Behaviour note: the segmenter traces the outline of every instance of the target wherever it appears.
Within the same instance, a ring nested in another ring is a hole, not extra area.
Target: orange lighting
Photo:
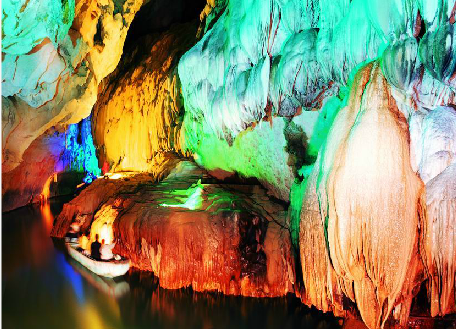
[[[40,211],[41,209],[43,223],[47,234],[50,234],[51,231],[53,226],[54,220],[54,218],[51,211],[49,201],[48,203],[47,199],[41,204]]]
[[[43,187],[43,189],[41,195],[41,202],[42,204],[46,203],[50,196],[50,186],[52,182],[57,182],[57,173],[54,173],[47,179]]]
[[[106,176],[110,179],[115,179],[113,180],[119,179],[123,177],[124,177],[124,175],[120,173],[106,173],[105,176]]]
[[[105,242],[105,244],[111,244],[113,240],[113,236],[112,227],[107,225],[107,223],[105,223],[102,227],[99,233],[100,241],[104,240]]]
[[[98,234],[98,240],[100,243],[104,239],[104,244],[111,244],[114,240],[113,228],[113,224],[120,210],[110,205],[104,205],[95,215],[94,221],[92,223],[90,237],[91,242],[95,241],[96,234]]]

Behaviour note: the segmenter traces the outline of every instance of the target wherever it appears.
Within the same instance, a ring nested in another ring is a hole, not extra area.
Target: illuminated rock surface
[[[52,129],[33,142],[24,154],[23,160],[20,165],[11,171],[2,174],[2,211],[8,211],[27,204],[43,201],[50,197],[73,193],[76,186],[83,181],[89,183],[101,173],[95,153],[91,132],[91,122],[89,117],[76,124],[69,125],[65,132],[56,131]]]
[[[424,232],[424,248],[426,264],[430,274],[429,286],[432,316],[450,314],[456,312],[455,299],[456,255],[456,164],[453,164],[426,184],[427,193],[426,198],[427,206],[427,220]]]
[[[2,32],[8,35],[7,39],[11,50],[2,56],[2,118],[3,124],[2,161],[2,172],[10,171],[20,164],[23,154],[32,142],[52,126],[75,123],[88,116],[96,99],[98,85],[102,79],[115,69],[120,58],[129,26],[142,1],[125,1],[122,6],[115,5],[114,1],[104,0],[87,2],[83,1],[68,1],[66,7],[50,1],[43,3],[39,1],[22,1],[17,4],[8,0],[3,8],[3,16],[7,15],[7,24],[2,24]],[[12,10],[17,15],[11,15],[6,10]],[[61,27],[51,21],[57,19]],[[9,30],[11,26],[16,26],[16,31]],[[59,17],[61,11],[63,16]]]
[[[41,200],[41,194],[44,186],[49,178],[53,176],[60,156],[64,151],[65,137],[56,135],[58,136],[44,136],[34,141],[29,148],[24,154],[22,163],[13,170],[2,175],[2,211],[8,211],[27,204],[31,201],[36,202]]]
[[[192,285],[195,290],[212,290],[252,296],[277,296],[293,290],[304,303],[340,316],[361,318],[370,329],[388,327],[393,318],[405,325],[412,308],[423,307],[422,316],[442,316],[455,313],[455,254],[456,72],[456,1],[356,0],[294,0],[286,1],[206,0],[193,14],[196,23],[171,26],[185,6],[149,1],[132,21],[143,1],[120,2],[108,0],[56,3],[50,1],[9,2],[3,7],[2,106],[3,144],[3,195],[13,200],[10,207],[21,205],[39,192],[63,157],[68,168],[75,168],[93,179],[100,171],[97,161],[78,161],[82,149],[94,160],[95,149],[103,172],[136,171],[123,178],[97,180],[66,206],[54,227],[53,235],[64,236],[73,217],[85,223],[84,230],[102,231],[104,222],[113,225],[119,252],[131,258],[136,267],[156,272],[163,287],[174,288]],[[48,134],[54,130],[61,132],[91,113],[95,145],[80,149],[81,143]],[[257,179],[264,187],[221,185],[209,182],[204,170],[226,176]],[[184,156],[192,157],[202,170],[183,162],[166,180],[159,183]],[[266,193],[282,200],[280,206],[266,199]],[[416,297],[420,290],[430,306]],[[131,23],[134,33],[125,38]]]
[[[194,43],[196,30],[194,25],[189,24],[173,27],[168,33],[141,39],[129,52],[130,56],[124,56],[118,68],[109,76],[109,80],[94,108],[93,116],[94,128],[94,135],[97,145],[103,145],[99,153],[100,163],[108,162],[111,172],[128,170],[145,171],[153,170],[152,158],[159,152],[174,151],[181,154],[180,137],[180,131],[184,110],[181,98],[179,94],[180,84],[177,74],[177,65],[179,57]]]
[[[413,289],[419,285],[421,261],[418,254],[418,228],[421,224],[423,215],[422,202],[423,184],[411,169],[409,158],[408,133],[405,119],[390,100],[386,82],[376,65],[372,68],[367,67],[355,78],[352,92],[347,107],[340,112],[331,129],[327,142],[327,147],[322,154],[320,188],[319,192],[323,210],[323,218],[331,260],[339,280],[343,282],[342,289],[347,296],[355,301],[363,319],[370,328],[381,327],[395,305],[402,299],[406,309],[410,307]],[[360,176],[352,173],[362,173]]]
[[[293,291],[294,277],[294,268],[288,231],[284,225],[286,213],[282,207],[269,201],[262,188],[256,185],[228,185],[204,182],[211,180],[205,172],[189,162],[180,162],[162,182],[153,185],[150,174],[139,174],[116,180],[100,178],[66,206],[56,222],[52,234],[60,237],[64,235],[74,215],[84,216],[86,220],[83,227],[89,227],[92,215],[98,221],[113,222],[114,235],[117,239],[116,251],[130,258],[134,267],[152,272],[159,277],[161,287],[173,289],[190,286],[197,291],[215,290],[229,294],[252,296],[281,296]],[[92,223],[91,234],[96,233]]]
[[[432,262],[435,292],[446,286],[445,296],[434,293],[433,314],[447,314],[452,307],[447,301],[454,283],[452,265],[455,255],[449,248],[442,257],[435,251],[429,256],[431,246],[451,246],[453,233],[447,233],[443,223],[453,223],[451,212],[438,211],[436,207],[451,208],[451,193],[442,186],[438,193],[434,186],[435,201],[431,213],[426,208],[426,184],[454,162],[454,98],[455,94],[454,33],[454,1],[438,3],[395,1],[348,1],[260,2],[229,1],[219,19],[194,47],[181,58],[179,69],[186,111],[184,125],[186,147],[193,153],[197,162],[210,169],[220,168],[258,179],[276,196],[290,202],[289,217],[292,241],[299,244],[303,274],[303,302],[342,315],[346,310],[344,299],[351,300],[370,329],[382,327],[390,315],[406,323],[412,302],[422,282],[429,279],[426,262]],[[434,230],[427,246],[419,244],[421,230],[426,223]],[[303,133],[300,138],[286,134],[292,121]],[[436,211],[441,215],[430,224],[428,216],[436,217]],[[293,149],[289,147],[289,140],[299,141]],[[320,113],[312,117],[303,114]]]

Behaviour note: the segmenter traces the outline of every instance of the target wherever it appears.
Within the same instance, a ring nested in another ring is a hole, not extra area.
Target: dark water
[[[330,316],[324,316],[319,312],[305,307],[294,297],[283,298],[261,299],[225,296],[213,293],[197,293],[187,289],[171,291],[158,288],[158,281],[151,274],[143,272],[130,272],[122,280],[107,280],[94,275],[65,255],[61,243],[52,240],[49,236],[54,217],[61,211],[64,200],[52,201],[46,206],[25,207],[2,215],[2,328],[181,328],[314,328],[318,329],[331,328],[338,328],[338,321]]]

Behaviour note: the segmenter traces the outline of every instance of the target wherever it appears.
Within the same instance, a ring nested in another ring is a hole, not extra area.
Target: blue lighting
[[[68,166],[68,170],[70,170],[87,173],[83,180],[83,181],[90,184],[97,176],[101,175],[101,171],[99,167],[92,135],[91,124],[91,115],[81,121],[80,123],[69,125],[66,135],[65,142],[65,150],[63,156],[63,160],[66,166]]]

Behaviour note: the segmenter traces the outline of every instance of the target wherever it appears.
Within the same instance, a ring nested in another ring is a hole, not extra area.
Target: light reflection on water
[[[171,291],[158,288],[158,280],[148,273],[132,271],[122,279],[109,280],[98,277],[65,255],[62,244],[51,239],[49,235],[54,217],[61,211],[63,202],[68,200],[61,199],[44,206],[25,207],[2,215],[2,328],[180,328],[316,328],[320,329],[337,327],[337,321],[331,317],[322,317],[320,313],[308,309],[293,298],[260,299],[224,296],[219,294],[209,294],[195,293],[188,289]]]

